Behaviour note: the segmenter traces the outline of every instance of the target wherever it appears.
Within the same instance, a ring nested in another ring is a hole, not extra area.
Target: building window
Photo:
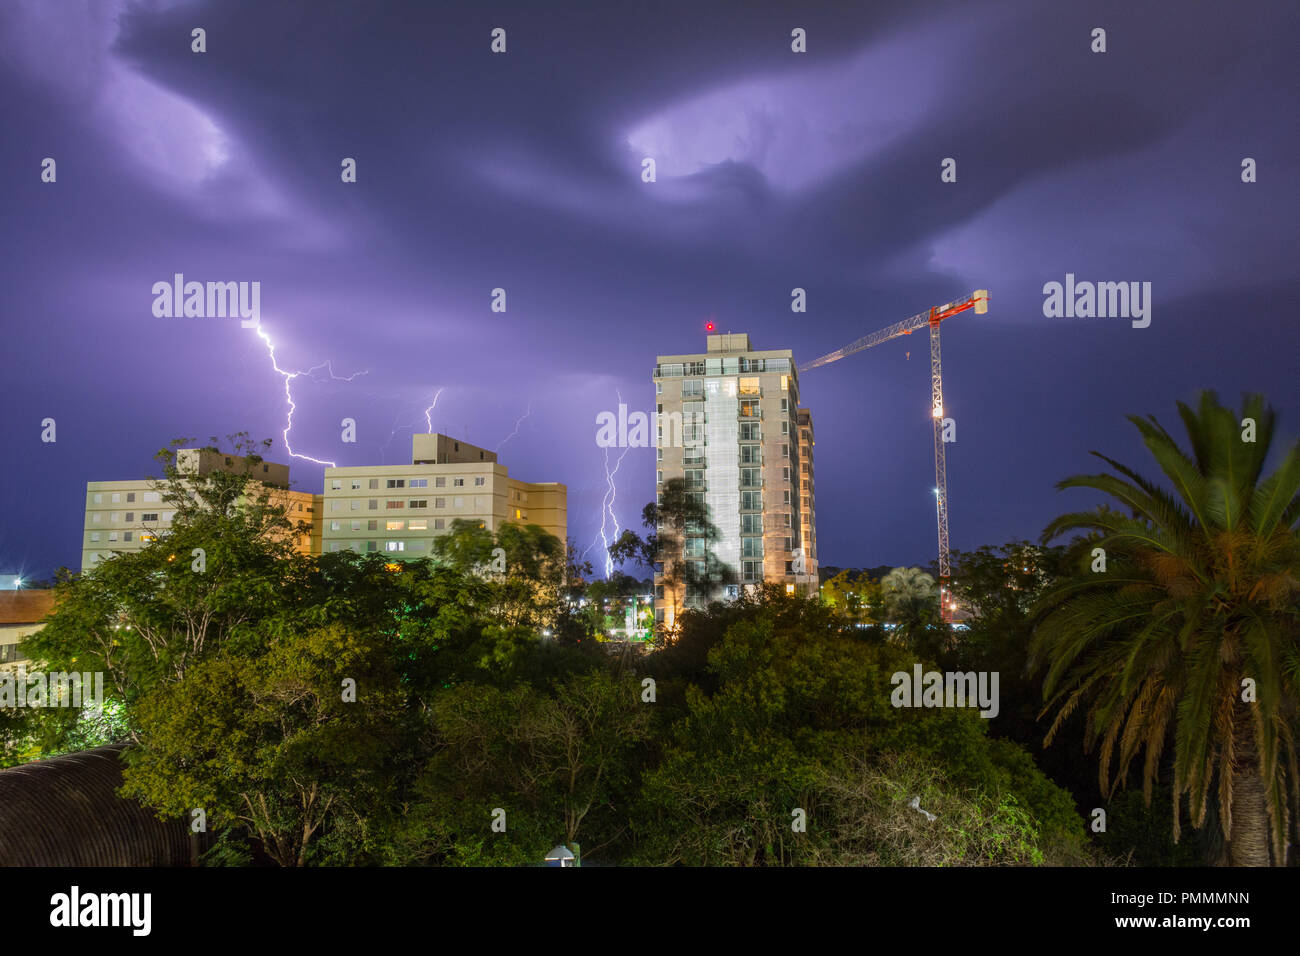
[[[353,478],[351,481],[350,486],[352,490],[361,490],[361,479],[357,478]]]
[[[742,537],[742,557],[761,557],[763,554],[763,539],[759,537]]]
[[[94,493],[93,496],[93,503],[97,505],[102,503],[102,493]]]
[[[742,399],[739,404],[739,415],[743,418],[761,418],[760,403],[758,399]]]
[[[120,503],[121,499],[120,493],[111,493],[111,503]]]
[[[788,414],[788,398],[781,398],[781,412],[784,414]]]
[[[761,424],[758,422],[741,422],[739,428],[739,437],[741,441],[761,441]]]
[[[136,499],[136,493],[132,492],[127,492],[127,503],[134,503]]]
[[[741,515],[741,530],[742,534],[761,534],[763,530],[761,513],[749,513]]]
[[[393,530],[403,530],[405,523],[403,520],[390,520],[386,522],[386,530],[392,531]]]
[[[459,509],[463,507],[463,497],[454,497],[453,500],[453,508]]]
[[[92,523],[101,523],[102,514],[98,512],[92,513]]]
[[[378,530],[378,519],[368,519],[367,524],[367,530],[371,531]]]
[[[419,479],[411,479],[409,482],[409,488],[423,488],[428,486],[428,478],[421,478]]]
[[[378,499],[368,499],[368,510],[378,510]]]
[[[741,491],[741,509],[745,511],[762,511],[762,494],[758,491]]]
[[[784,537],[784,546],[783,550],[786,552],[790,552],[793,550],[792,545],[792,537]]]
[[[118,532],[114,531],[110,531],[108,538],[109,542],[116,542],[118,539]]]
[[[366,541],[366,548],[367,552],[375,552],[377,549],[377,541]]]
[[[741,562],[742,566],[742,579],[746,582],[754,582],[762,579],[762,561],[745,560]]]
[[[128,542],[133,540],[133,531],[125,531],[123,534],[123,541]]]
[[[791,491],[787,490],[783,492],[783,504],[788,505],[791,503]]]
[[[330,524],[330,531],[337,531],[341,530],[341,522],[337,521],[332,521]]]
[[[740,445],[740,462],[746,464],[757,464],[761,463],[760,445]]]
[[[445,498],[435,498],[435,508],[439,509],[445,507]]]
[[[791,474],[789,467],[782,467],[782,479],[787,482],[790,481]]]
[[[752,396],[756,397],[760,395],[759,377],[743,377],[739,379],[739,396]]]
[[[159,513],[141,513],[141,522],[157,522],[159,519]]]
[[[413,499],[408,501],[408,507],[412,509],[423,509],[428,507],[428,503],[427,499]]]
[[[142,500],[147,503],[158,502],[161,500],[161,496],[159,492],[144,492]]]
[[[135,518],[135,513],[129,512],[125,514],[125,519],[127,523],[133,522]]]
[[[359,499],[353,499],[350,503],[350,510],[360,510],[361,503]]]
[[[464,487],[464,478],[453,478],[453,487]]]
[[[100,532],[95,531],[90,533],[90,540],[93,542],[100,542]]]
[[[693,379],[682,381],[682,397],[694,397],[703,395],[703,381],[700,379]]]
[[[337,499],[330,502],[331,508],[329,509],[333,512],[340,510],[341,502]]]
[[[740,469],[740,486],[743,488],[752,488],[761,487],[761,469],[756,467],[744,467]]]
[[[405,479],[388,479],[387,482],[386,487],[392,489],[405,487]]]
[[[445,525],[444,519],[440,518],[436,518],[434,521],[434,530],[443,530]]]
[[[428,529],[428,523],[427,519],[413,519],[409,521],[408,526],[409,530],[416,531],[423,531]]]
[[[440,488],[445,487],[445,483],[446,481],[445,477],[435,477],[435,487]]]
[[[476,496],[474,499],[474,507],[476,511],[481,511],[485,508],[484,502],[485,498]]]
[[[781,444],[782,456],[784,458],[790,458],[789,444]]]
[[[350,524],[350,530],[357,531],[361,530],[361,522],[358,520],[352,520]]]
[[[789,421],[781,421],[781,435],[788,435],[789,431]]]
[[[405,505],[405,501],[401,500],[386,500],[386,509],[391,510],[404,509]]]
[[[687,488],[705,488],[704,469],[685,469],[684,474],[685,484]]]
[[[342,490],[342,479],[333,479],[331,482],[331,490]]]
[[[400,552],[405,550],[405,541],[386,541],[384,550],[388,552]]]
[[[334,541],[329,543],[329,550],[332,552],[338,552],[341,548],[341,542]]]

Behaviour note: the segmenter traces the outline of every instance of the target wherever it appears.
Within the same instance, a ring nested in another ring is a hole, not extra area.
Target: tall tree
[[[643,525],[650,530],[644,540],[628,528],[609,549],[610,556],[618,563],[633,560],[660,572],[665,598],[671,602],[674,620],[668,632],[675,633],[679,630],[677,620],[684,607],[702,607],[717,596],[722,587],[737,580],[736,570],[716,556],[714,549],[721,532],[712,521],[708,505],[701,500],[702,495],[689,489],[684,479],[673,479],[664,483],[656,501],[646,505],[642,513]]]
[[[1045,712],[1056,710],[1047,743],[1076,708],[1086,709],[1088,746],[1099,744],[1102,789],[1113,793],[1139,752],[1145,752],[1141,777],[1148,804],[1171,736],[1175,839],[1184,796],[1195,828],[1218,816],[1232,865],[1282,864],[1297,793],[1297,758],[1294,734],[1300,686],[1300,555],[1296,527],[1300,514],[1300,441],[1290,447],[1275,471],[1263,477],[1274,435],[1275,414],[1260,395],[1246,395],[1240,414],[1220,405],[1214,392],[1206,391],[1195,408],[1177,404],[1191,447],[1186,452],[1154,417],[1129,416],[1173,491],[1094,451],[1116,474],[1077,475],[1059,483],[1058,488],[1082,487],[1104,492],[1124,507],[1065,514],[1046,527],[1044,542],[1076,529],[1095,533],[1096,547],[1085,550],[1082,570],[1050,590],[1039,604],[1030,664],[1044,671]]]

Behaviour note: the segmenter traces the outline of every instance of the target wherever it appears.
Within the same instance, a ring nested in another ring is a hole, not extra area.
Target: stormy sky
[[[152,284],[172,279],[261,282],[261,324],[284,371],[317,371],[293,378],[293,452],[342,464],[402,463],[436,393],[433,428],[496,449],[514,477],[569,485],[569,535],[601,567],[600,526],[635,526],[654,489],[654,450],[628,450],[610,489],[594,419],[619,404],[652,411],[654,356],[703,350],[705,321],[805,361],[976,287],[991,290],[991,311],[944,323],[945,390],[958,441],[948,447],[952,543],[962,549],[1036,535],[1055,514],[1094,503],[1085,491],[1055,492],[1059,478],[1095,467],[1091,448],[1154,471],[1125,413],[1155,414],[1174,428],[1176,402],[1210,386],[1235,402],[1242,390],[1263,390],[1281,411],[1283,439],[1297,436],[1297,225],[1300,215],[1296,4],[961,2],[824,4],[678,3],[7,2],[0,7],[3,331],[0,568],[41,576],[79,563],[85,482],[155,474],[152,454],[173,439],[244,431],[276,440],[268,458],[290,462],[298,489],[320,492],[323,469],[284,448],[285,388],[262,337],[233,319],[154,317]],[[804,375],[801,398],[815,413],[818,532],[823,565],[926,564],[935,554],[927,349],[916,335]],[[1152,283],[1151,326],[1139,329],[1123,318],[1045,318],[1043,283],[1090,280]],[[807,289],[807,314],[791,314],[792,288]],[[358,442],[340,443],[342,418],[357,420]],[[340,182],[342,158],[357,159],[357,183]],[[506,29],[507,53],[490,52],[493,28]],[[191,52],[192,28],[206,29],[207,53]],[[940,182],[941,161],[957,160],[957,182]],[[807,53],[791,52],[793,28],[807,30]],[[506,289],[507,312],[490,311],[492,289]],[[658,182],[641,181],[644,157],[656,158]],[[57,160],[57,182],[41,182],[43,158]],[[1258,182],[1242,183],[1243,158],[1256,160]],[[40,441],[44,418],[57,420],[57,441]],[[1106,53],[1091,52],[1095,27],[1106,29]]]

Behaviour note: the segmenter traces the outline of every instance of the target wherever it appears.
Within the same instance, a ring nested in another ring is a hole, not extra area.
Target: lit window
[[[102,493],[94,493],[93,496],[93,504],[102,504]]]
[[[386,530],[392,531],[393,530],[403,530],[405,522],[401,520],[390,520],[386,522]]]
[[[361,504],[360,500],[354,499],[350,502],[350,510],[360,510],[360,506]]]
[[[400,552],[405,550],[405,541],[386,541],[384,550],[390,552],[396,551]]]
[[[401,500],[386,500],[386,510],[396,510],[405,508],[405,501]]]
[[[428,523],[427,519],[411,519],[408,524],[409,530],[416,531],[428,530]]]
[[[101,513],[96,512],[92,514],[92,523],[101,523],[101,519],[102,517]]]
[[[361,480],[356,478],[351,480],[351,484],[350,486],[352,490],[361,490]]]
[[[337,521],[332,521],[330,524],[330,531],[337,531],[341,530],[341,522]]]
[[[100,532],[91,532],[90,539],[92,542],[96,542],[100,541]]]
[[[111,503],[120,503],[121,499],[120,493],[111,493]]]

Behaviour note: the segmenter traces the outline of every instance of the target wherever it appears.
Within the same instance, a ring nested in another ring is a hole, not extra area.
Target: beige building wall
[[[530,483],[509,477],[507,467],[498,463],[494,452],[436,433],[413,436],[411,464],[327,468],[320,516],[322,547],[325,552],[348,550],[411,559],[431,556],[433,540],[450,530],[455,519],[477,520],[494,533],[506,521],[538,525],[564,542],[567,536],[567,488],[561,483]]]
[[[737,572],[740,587],[766,581],[785,584],[792,590],[816,590],[815,529],[812,504],[811,411],[799,408],[798,379],[791,350],[753,351],[746,334],[708,335],[705,353],[658,356],[654,377],[659,420],[657,442],[657,494],[665,482],[681,477],[710,509],[711,520],[721,532],[713,554]],[[656,620],[669,625],[683,602],[681,594],[667,594],[662,575],[656,575]],[[693,433],[691,422],[703,419],[702,437]],[[683,424],[681,439],[674,435],[677,420]],[[807,421],[807,441],[803,440],[801,421]],[[692,446],[692,437],[704,440]]]
[[[175,511],[164,502],[159,478],[87,483],[81,567],[83,571],[115,553],[136,552],[170,530]],[[293,534],[294,549],[303,554],[318,553],[320,545],[319,511],[318,496],[288,488],[289,466],[270,462],[252,463],[242,458],[202,449],[180,449],[177,454],[177,467],[185,473],[202,476],[217,470],[245,470],[268,488],[271,502],[286,507],[287,516],[296,526],[300,521],[312,527],[306,532]]]

